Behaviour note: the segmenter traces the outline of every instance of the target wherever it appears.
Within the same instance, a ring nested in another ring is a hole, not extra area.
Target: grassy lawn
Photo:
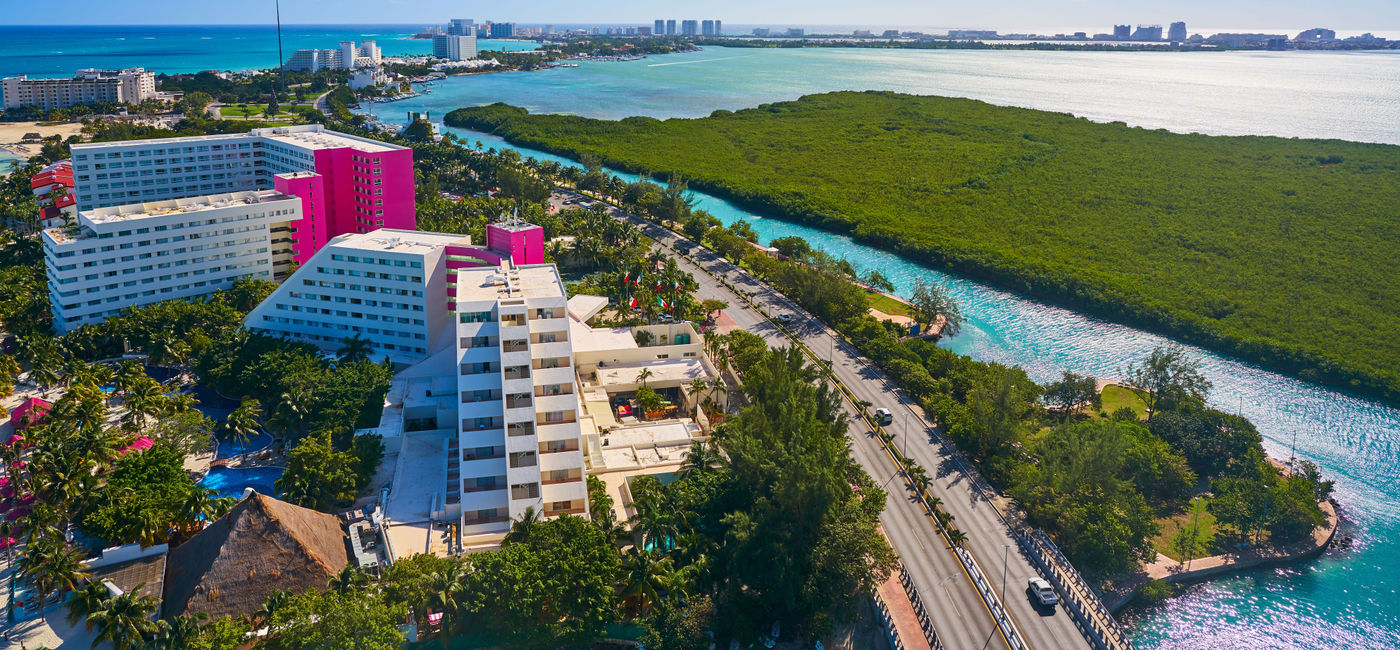
[[[871,293],[867,292],[866,294],[870,307],[890,315],[911,316],[908,306],[904,303],[894,299],[882,293]]]
[[[221,116],[227,119],[240,119],[244,118],[243,106],[239,105],[224,105],[219,108]],[[296,117],[295,113],[288,112],[289,109],[304,108],[312,108],[311,104],[292,105],[282,106],[282,111],[275,116],[276,119],[292,119]],[[266,109],[266,105],[248,105],[248,118],[253,119],[263,119]]]
[[[1173,539],[1181,529],[1191,529],[1193,522],[1193,511],[1189,508],[1186,512],[1170,517],[1163,518],[1156,520],[1160,527],[1160,533],[1151,540],[1154,548],[1160,553],[1180,562],[1186,561],[1172,547]],[[1207,511],[1207,499],[1203,498],[1195,501],[1195,509],[1199,516],[1195,520],[1198,539],[1204,551],[1196,555],[1197,558],[1215,554],[1216,518]]]
[[[1145,404],[1137,394],[1125,388],[1115,385],[1107,385],[1101,393],[1102,403],[1102,412],[1110,415],[1119,408],[1126,406],[1131,408],[1142,418],[1146,418],[1147,412]]]

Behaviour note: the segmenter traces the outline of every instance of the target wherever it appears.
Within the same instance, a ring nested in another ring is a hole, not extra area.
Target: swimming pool
[[[263,495],[275,496],[274,482],[285,472],[283,467],[263,467],[240,469],[234,469],[223,467],[212,467],[206,476],[199,484],[204,487],[215,490],[220,497],[231,496],[237,499],[241,499],[246,488],[250,487]]]
[[[250,437],[246,445],[231,441],[219,441],[216,458],[220,459],[229,458],[243,454],[259,451],[269,446],[272,442],[272,437],[265,432],[261,432],[254,436]]]

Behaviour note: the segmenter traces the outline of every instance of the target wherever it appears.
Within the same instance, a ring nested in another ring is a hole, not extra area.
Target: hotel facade
[[[372,360],[386,357],[400,369],[399,378],[424,385],[409,392],[400,418],[412,431],[440,431],[441,447],[428,455],[441,461],[440,482],[397,491],[393,498],[410,504],[423,520],[455,521],[459,537],[474,545],[496,543],[508,532],[511,520],[532,507],[545,516],[586,513],[587,499],[579,415],[580,405],[569,330],[566,289],[554,265],[543,262],[543,229],[515,221],[487,226],[487,247],[478,247],[462,235],[388,229],[334,238],[246,317],[245,325],[251,332],[311,343],[330,355],[352,336],[367,340]],[[424,467],[403,472],[430,476]]]
[[[296,209],[280,208],[282,220],[266,220],[266,245],[252,247],[262,258],[252,265],[239,265],[249,276],[280,280],[297,264],[304,264],[333,237],[385,228],[416,229],[412,149],[305,125],[256,129],[249,133],[72,145],[72,171],[78,210],[77,231],[52,230],[45,235],[45,252],[55,313],[55,328],[63,333],[83,324],[99,322],[124,307],[210,292],[229,283],[203,281],[176,284],[171,291],[137,292],[135,300],[125,282],[82,286],[82,309],[71,310],[74,272],[84,283],[93,280],[81,269],[117,265],[170,253],[164,247],[200,250],[205,244],[178,246],[173,237],[153,236],[156,224],[170,231],[177,229],[173,220],[186,219],[185,227],[220,224],[243,218],[246,205],[295,197]],[[192,274],[197,263],[218,266],[222,274],[229,266],[198,254],[186,260]],[[156,214],[161,217],[150,226],[115,227],[111,224],[143,222]],[[120,239],[94,247],[90,240]]]

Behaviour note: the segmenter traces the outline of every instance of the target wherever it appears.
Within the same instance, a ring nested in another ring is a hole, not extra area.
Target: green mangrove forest
[[[562,115],[535,115],[505,104],[459,109],[446,115],[446,124],[493,133],[518,144],[661,177],[682,176],[691,187],[722,196],[752,210],[836,231],[927,264],[1028,295],[1188,340],[1275,369],[1396,403],[1400,401],[1400,215],[1400,147],[1333,140],[1207,136],[1092,122],[1065,114],[998,106],[974,100],[877,92],[834,92],[694,119],[627,118],[615,122]]]

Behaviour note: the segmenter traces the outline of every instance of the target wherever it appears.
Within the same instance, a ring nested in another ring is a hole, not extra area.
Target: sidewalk
[[[932,650],[927,640],[918,618],[904,588],[900,583],[897,572],[892,572],[889,578],[878,587],[877,596],[884,603],[890,619],[894,624],[899,640],[905,650]]]

